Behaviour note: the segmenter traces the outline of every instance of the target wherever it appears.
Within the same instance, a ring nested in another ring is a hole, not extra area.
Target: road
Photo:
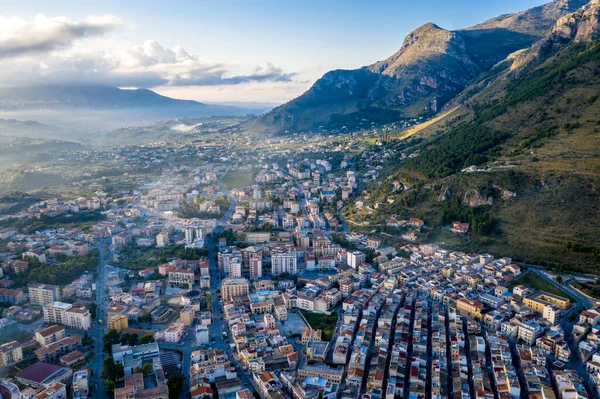
[[[108,396],[104,392],[104,380],[100,377],[102,370],[102,364],[104,357],[102,339],[105,333],[107,305],[105,292],[106,286],[106,267],[105,252],[110,244],[110,239],[106,239],[99,245],[99,253],[98,276],[96,284],[97,304],[97,316],[96,320],[102,320],[103,323],[96,322],[96,328],[90,331],[89,335],[94,339],[94,357],[89,367],[90,367],[97,381],[97,389],[93,397],[103,398]]]

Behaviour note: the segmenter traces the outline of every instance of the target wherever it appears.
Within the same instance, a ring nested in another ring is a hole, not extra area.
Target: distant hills
[[[556,0],[550,3],[515,14],[505,15],[491,19],[473,27],[455,31],[448,31],[432,23],[425,24],[409,34],[398,51],[388,58],[356,70],[336,70],[328,72],[301,96],[242,125],[246,130],[276,134],[281,134],[321,129],[334,130],[344,128],[369,127],[372,123],[381,124],[421,116],[433,115],[458,94],[474,79],[490,70],[494,65],[516,51],[529,47],[549,32],[558,19],[586,4],[588,0]]]
[[[150,123],[188,117],[205,117],[227,115],[243,115],[257,112],[256,106],[245,108],[237,106],[207,104],[195,101],[176,99],[164,96],[147,89],[136,89],[130,90],[107,86],[57,85],[17,87],[0,87],[0,118],[38,121],[46,124],[59,126],[80,131],[109,131],[125,126]]]

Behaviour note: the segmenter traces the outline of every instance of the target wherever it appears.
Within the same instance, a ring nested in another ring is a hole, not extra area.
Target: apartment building
[[[11,341],[0,346],[0,366],[5,367],[19,362],[23,360],[23,356],[21,344],[16,341]]]
[[[53,325],[48,327],[40,329],[35,331],[34,339],[43,347],[50,344],[50,343],[58,341],[65,337],[65,327],[57,325]]]
[[[252,279],[261,278],[262,276],[262,258],[257,257],[253,257],[249,260],[250,278]]]
[[[180,343],[183,338],[185,334],[185,325],[179,322],[175,322],[170,325],[165,332],[165,341],[169,343]]]
[[[182,285],[187,285],[191,289],[194,283],[194,272],[191,270],[176,270],[169,272],[169,284],[181,286]]]
[[[57,302],[61,300],[61,294],[59,286],[43,284],[34,283],[28,285],[28,289],[29,293],[30,303],[42,306],[52,302]]]
[[[54,323],[61,324],[65,326],[77,329],[88,330],[91,326],[91,316],[88,309],[82,308],[76,308],[71,304],[59,302],[51,302],[43,306],[44,321],[48,323]]]
[[[107,322],[108,330],[115,330],[119,332],[123,330],[124,329],[128,328],[128,316],[123,314],[109,314],[107,317]]]
[[[271,257],[272,275],[277,276],[283,274],[297,274],[297,256],[296,251],[292,248],[287,249],[278,249],[271,251]]]
[[[458,298],[456,308],[461,314],[465,314],[477,320],[482,320],[483,316],[482,312],[484,309],[484,304],[478,301],[465,298]]]
[[[360,264],[361,264],[365,263],[366,259],[366,255],[363,253],[359,251],[354,251],[352,252],[348,252],[347,255],[347,265],[351,267],[356,270]]]
[[[222,281],[221,288],[221,292],[223,301],[229,301],[237,297],[248,295],[249,291],[249,283],[247,279],[243,278],[227,278]]]

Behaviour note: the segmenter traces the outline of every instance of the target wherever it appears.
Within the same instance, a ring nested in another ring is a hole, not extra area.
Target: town
[[[4,244],[0,294],[3,311],[0,323],[2,378],[1,389],[24,398],[102,397],[129,398],[293,398],[297,399],[492,398],[595,398],[600,394],[600,304],[569,283],[596,281],[593,276],[554,273],[531,265],[519,265],[507,257],[461,252],[419,240],[427,226],[417,217],[402,219],[388,214],[386,234],[374,234],[346,221],[343,210],[348,206],[367,207],[358,199],[362,188],[378,174],[378,168],[360,168],[360,163],[376,163],[381,154],[362,151],[358,162],[341,144],[331,149],[278,153],[279,143],[240,162],[216,146],[181,147],[163,158],[156,146],[122,149],[119,162],[131,162],[134,156],[162,166],[162,174],[82,180],[88,196],[37,198],[3,216],[0,238]],[[447,230],[458,237],[468,237],[470,225],[459,219]],[[410,188],[394,180],[391,191]],[[182,166],[173,166],[172,159],[181,159]],[[196,155],[194,168],[187,158]]]

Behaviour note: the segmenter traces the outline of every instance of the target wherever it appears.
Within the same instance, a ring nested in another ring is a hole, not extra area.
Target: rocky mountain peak
[[[515,61],[510,69],[515,70],[521,69],[534,62],[536,62],[570,43],[574,43],[589,42],[600,38],[600,0],[592,0],[574,12],[565,15],[558,19],[549,33],[537,42],[529,49],[520,53],[515,56]],[[567,3],[572,3],[574,0],[569,1],[563,0]]]

